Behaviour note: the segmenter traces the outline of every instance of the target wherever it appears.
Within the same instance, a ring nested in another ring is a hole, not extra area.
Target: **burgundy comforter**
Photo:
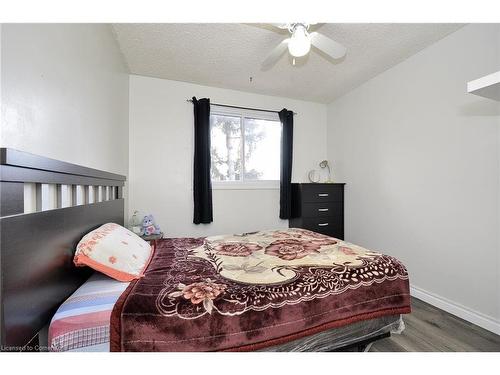
[[[254,350],[278,344],[358,321],[389,315],[410,313],[409,281],[406,268],[395,258],[364,249],[358,246],[302,229],[276,230],[239,235],[204,238],[185,238],[160,240],[155,242],[155,253],[144,277],[131,283],[115,305],[111,320],[111,351],[237,351]]]

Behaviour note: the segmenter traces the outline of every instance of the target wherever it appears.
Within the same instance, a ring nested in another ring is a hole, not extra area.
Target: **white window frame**
[[[256,110],[223,107],[215,105],[211,105],[210,115],[214,115],[238,117],[240,118],[241,130],[241,139],[242,145],[241,149],[242,155],[242,180],[234,181],[217,181],[211,180],[213,190],[256,190],[260,189],[269,190],[274,190],[279,189],[280,183],[279,177],[277,180],[244,180],[245,164],[245,118],[257,119],[271,121],[280,121],[278,114],[274,112],[254,111]]]

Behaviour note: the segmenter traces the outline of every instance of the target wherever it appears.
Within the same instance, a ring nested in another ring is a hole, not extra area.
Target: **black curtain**
[[[286,109],[284,109],[279,112],[279,117],[282,124],[281,151],[281,161],[280,184],[280,208],[279,217],[282,219],[289,219],[291,216],[291,179],[292,169],[293,147],[293,112]]]
[[[210,171],[211,165],[211,155],[210,151],[211,147],[210,136],[210,100],[207,98],[197,100],[194,96],[192,99],[194,110],[194,173],[193,184],[194,210],[193,221],[196,224],[213,222],[212,198],[211,175]]]

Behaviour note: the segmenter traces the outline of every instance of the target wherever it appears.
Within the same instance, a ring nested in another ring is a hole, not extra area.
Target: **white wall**
[[[128,73],[121,54],[108,25],[90,24],[4,24],[2,28],[1,41],[2,56],[1,67],[1,95],[2,101],[0,145],[74,163],[122,174],[128,174]]]
[[[429,292],[458,309],[463,308],[463,315],[470,313],[487,325],[494,326],[500,332],[499,239],[499,143],[500,103],[465,93],[467,81],[500,70],[500,25],[485,25],[466,26],[371,80],[329,105],[328,110],[328,154],[337,178],[346,182],[346,240],[396,256],[408,266],[411,283],[425,292]]]
[[[279,190],[213,190],[214,223],[207,225],[193,225],[192,220],[193,112],[192,104],[185,101],[193,96],[210,98],[212,102],[280,110],[285,107],[299,113],[294,119],[294,139],[293,182],[307,181],[307,171],[316,167],[326,157],[326,106],[321,104],[210,87],[180,82],[137,76],[130,76],[130,170],[129,213],[137,209],[143,213],[152,212],[165,233],[169,236],[190,236],[244,232],[266,228],[287,227],[289,222],[279,219]]]

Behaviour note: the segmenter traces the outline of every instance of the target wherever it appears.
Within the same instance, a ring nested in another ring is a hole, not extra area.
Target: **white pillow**
[[[153,253],[152,247],[145,241],[129,230],[115,223],[107,223],[85,235],[78,244],[73,262],[77,266],[88,266],[119,281],[128,282],[141,277],[151,258]]]

